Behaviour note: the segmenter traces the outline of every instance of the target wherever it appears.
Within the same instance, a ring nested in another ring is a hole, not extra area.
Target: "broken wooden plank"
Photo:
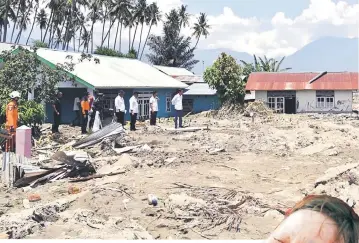
[[[171,128],[167,129],[168,131],[181,132],[194,132],[204,130],[209,130],[209,128],[207,127],[187,127],[185,128],[180,128],[174,129],[176,128]]]
[[[80,182],[87,181],[93,179],[101,178],[107,176],[112,176],[126,173],[126,171],[124,170],[122,171],[117,172],[113,173],[103,174],[94,175],[86,177],[79,178],[73,179],[72,179],[68,182]]]

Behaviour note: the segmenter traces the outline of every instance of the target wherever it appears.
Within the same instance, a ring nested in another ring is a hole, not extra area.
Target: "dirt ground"
[[[92,162],[98,168],[103,170],[118,166],[126,170],[126,173],[77,183],[69,183],[67,179],[45,184],[30,190],[0,188],[0,232],[12,231],[13,238],[45,239],[56,239],[60,238],[75,239],[81,238],[122,239],[265,239],[284,217],[282,213],[307,194],[316,193],[324,193],[339,197],[356,208],[359,201],[358,181],[359,175],[359,120],[357,115],[346,114],[328,115],[287,115],[265,114],[254,118],[237,115],[229,117],[208,112],[187,117],[184,124],[191,127],[206,127],[210,129],[193,132],[174,132],[167,129],[173,126],[172,121],[162,121],[158,127],[140,126],[137,132],[127,132],[126,141],[127,145],[141,145],[135,152],[119,155],[102,145],[86,150],[92,157]],[[44,147],[35,149],[34,157],[41,160],[59,149],[70,149],[60,146],[80,137],[80,128],[61,127],[63,134],[55,142],[48,138],[41,142]],[[30,209],[24,209],[23,199],[36,192],[41,196],[41,200],[30,205]],[[155,194],[158,199],[158,206],[153,206],[148,203],[148,194]],[[70,185],[80,188],[81,193],[73,195],[67,194]],[[34,215],[48,215],[40,220],[34,220]]]

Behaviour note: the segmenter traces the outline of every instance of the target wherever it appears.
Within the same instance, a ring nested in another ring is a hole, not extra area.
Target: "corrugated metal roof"
[[[209,87],[210,86],[206,83],[194,83],[188,87],[184,93],[184,95],[216,95],[216,90],[213,89]]]
[[[170,67],[164,66],[154,65],[154,67],[161,71],[170,76],[183,76],[194,75],[193,73],[184,68]]]
[[[251,73],[246,86],[246,90],[358,90],[358,73],[342,72],[332,73],[328,73],[324,75],[309,85],[309,81],[322,73],[280,73],[258,72],[255,73]]]
[[[70,54],[73,58],[73,62],[76,63],[74,69],[71,73],[90,84],[96,88],[185,88],[189,86],[178,81],[163,73],[150,65],[135,59],[131,59],[94,55],[92,56],[99,59],[100,63],[96,64],[94,60],[88,61],[88,60],[78,63],[81,53],[68,52],[46,49],[38,49],[37,54],[44,59],[54,64],[69,62],[70,60],[65,58]]]
[[[182,76],[172,76],[172,77],[181,82],[188,83],[204,83],[203,77],[198,75],[186,75]]]

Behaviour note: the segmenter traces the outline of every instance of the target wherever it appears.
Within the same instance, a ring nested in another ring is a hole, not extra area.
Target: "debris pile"
[[[255,115],[263,117],[273,116],[273,111],[270,109],[268,107],[264,102],[260,101],[255,101],[250,103],[249,103],[247,107],[245,109],[243,115],[247,117],[249,117]]]

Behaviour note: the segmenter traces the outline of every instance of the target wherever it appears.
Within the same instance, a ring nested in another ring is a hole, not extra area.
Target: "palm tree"
[[[207,17],[205,13],[200,13],[200,15],[197,20],[197,24],[196,22],[193,28],[194,32],[193,32],[192,36],[195,36],[197,39],[196,43],[194,48],[196,48],[200,39],[201,36],[204,36],[206,39],[209,34],[208,28],[209,30],[210,28],[210,26],[208,24]]]
[[[135,48],[132,47],[134,46],[134,42],[136,38],[137,30],[140,23],[145,21],[145,11],[147,7],[147,5],[146,0],[138,0],[137,4],[135,6],[133,13],[133,21],[134,21],[136,25],[134,35],[132,41],[131,50]]]
[[[125,16],[129,16],[130,14],[130,9],[132,8],[131,1],[132,0],[115,0],[113,8],[111,14],[115,16],[118,22],[117,25],[115,38],[114,43],[114,51],[116,48],[116,46],[119,28],[121,25],[120,32],[120,36],[119,53],[121,50],[121,40],[122,34],[123,22],[125,18]]]
[[[131,31],[134,25],[134,23],[133,18],[131,13],[128,17],[127,15],[126,18],[124,20],[124,24],[125,28],[128,28],[129,30],[129,53],[131,50]]]
[[[146,22],[147,25],[147,21],[150,17],[150,11],[148,11],[148,7],[146,1],[147,0],[144,0],[144,6],[142,6],[141,12],[138,18],[140,25],[141,23],[141,27],[140,38],[138,48],[136,56],[138,57],[138,55],[140,52],[141,45],[142,41],[142,37],[144,24]]]
[[[81,36],[80,37],[82,41],[80,46],[83,46],[83,52],[85,52],[85,48],[87,53],[89,52],[89,44],[91,40],[91,36],[89,31],[85,28],[83,28],[83,31]]]
[[[179,27],[181,32],[181,28],[184,27],[184,28],[188,26],[189,25],[189,21],[190,15],[187,11],[187,7],[188,7],[187,5],[183,5],[179,8],[178,13],[180,26]]]
[[[100,0],[102,5],[103,8],[104,6],[104,11],[99,12],[103,15],[101,16],[102,18],[103,23],[102,30],[101,46],[102,48],[105,38],[104,39],[105,28],[106,21],[109,17],[109,13],[111,2],[110,0]]]
[[[32,23],[31,29],[26,42],[26,46],[28,43],[30,38],[33,31],[34,26],[36,22],[37,13],[38,13],[39,4],[39,0],[35,0],[35,10],[34,17]]]
[[[29,5],[33,3],[31,2],[30,2],[26,12],[21,13],[21,16],[19,26],[19,31],[16,38],[15,43],[17,44],[19,43],[22,32],[23,30],[27,31],[26,30],[28,26],[31,22],[29,15],[32,10],[32,6]]]
[[[37,17],[36,16],[36,21],[40,28],[41,34],[41,42],[43,39],[43,30],[46,29],[47,23],[48,23],[47,14],[45,10],[46,9],[40,9],[40,11]]]
[[[148,12],[146,22],[150,27],[144,44],[143,47],[140,57],[140,61],[141,60],[149,37],[153,26],[157,26],[158,22],[162,21],[161,20],[161,13],[158,6],[156,2],[150,4],[147,9]]]
[[[50,2],[45,7],[50,9],[50,15],[48,20],[46,24],[46,28],[45,33],[43,37],[42,42],[46,42],[45,41],[50,25],[51,27],[53,26],[53,22],[54,14],[63,12],[59,9],[63,9],[60,7],[64,5],[60,3],[62,3],[61,1],[63,0],[50,0]]]
[[[17,20],[18,22],[20,12],[23,13],[25,11],[26,7],[26,0],[17,0],[12,3],[15,7],[15,5],[17,6],[16,15],[14,22],[12,31],[10,39],[10,42],[12,42],[13,37],[15,29],[17,25]]]
[[[2,34],[3,34],[3,42],[6,42],[7,36],[7,30],[9,23],[9,19],[15,20],[16,18],[15,12],[14,11],[11,5],[11,0],[2,0],[0,4],[0,17],[2,20],[2,25],[4,30]]]
[[[91,0],[91,2],[89,5],[90,7],[90,11],[87,17],[91,22],[91,28],[90,32],[91,38],[91,53],[93,53],[94,49],[94,25],[97,21],[101,19],[100,15],[100,11],[102,7],[102,3],[101,0]]]

